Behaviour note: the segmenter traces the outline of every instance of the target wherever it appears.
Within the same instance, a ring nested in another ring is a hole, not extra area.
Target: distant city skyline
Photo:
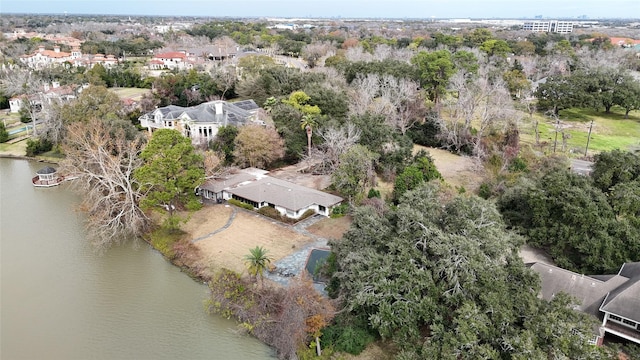
[[[583,16],[591,19],[606,18],[640,18],[640,0],[444,0],[275,0],[84,0],[2,0],[0,7],[0,14],[14,13],[47,14],[94,14],[119,15],[184,16],[232,17],[274,17],[323,18],[327,17],[360,18],[532,18],[539,16],[546,18],[577,18]]]

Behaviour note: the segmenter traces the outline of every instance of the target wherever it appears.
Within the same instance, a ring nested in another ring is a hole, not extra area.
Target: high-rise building
[[[523,25],[523,30],[535,32],[542,32],[565,33],[571,33],[573,29],[573,21],[565,21],[551,20],[541,21],[533,20],[531,21],[525,21]]]

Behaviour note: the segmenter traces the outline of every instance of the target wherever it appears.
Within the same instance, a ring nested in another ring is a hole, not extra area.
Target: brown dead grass
[[[477,191],[485,176],[483,168],[470,157],[460,156],[441,149],[426,147],[415,144],[413,150],[414,154],[421,150],[427,151],[433,159],[437,169],[442,175],[446,183],[454,187],[458,187],[462,186],[468,191]]]
[[[243,258],[248,253],[250,249],[260,245],[268,250],[273,263],[290,254],[300,247],[313,240],[294,231],[287,227],[266,219],[259,215],[238,209],[237,215],[229,228],[208,238],[202,240],[195,243],[196,247],[202,252],[204,260],[213,271],[224,267],[242,273],[245,269]],[[190,238],[196,238],[212,232],[226,224],[232,209],[223,205],[212,205],[205,207],[196,213],[183,228]]]
[[[307,230],[311,233],[318,236],[328,239],[341,239],[343,235],[349,228],[352,222],[352,218],[349,216],[343,216],[343,217],[332,219],[334,218],[329,218],[323,219],[308,227]]]

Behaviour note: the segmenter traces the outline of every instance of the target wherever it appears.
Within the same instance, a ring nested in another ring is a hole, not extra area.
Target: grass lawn
[[[111,88],[110,90],[116,93],[121,99],[130,98],[134,100],[140,100],[143,94],[147,93],[151,91],[150,89],[134,88]]]
[[[590,125],[593,119],[593,127],[588,151],[591,153],[616,149],[629,150],[640,150],[640,111],[632,111],[629,115],[629,119],[624,119],[624,111],[619,108],[613,108],[611,113],[597,112],[591,109],[573,109],[560,110],[560,125],[571,137],[567,142],[567,149],[579,154],[584,154]],[[546,151],[552,151],[555,137],[555,127],[553,119],[536,114],[532,120],[526,117],[524,125],[521,129],[521,140],[525,143],[533,144],[535,142],[534,125],[535,119],[539,121],[540,140],[547,143]],[[561,150],[562,136],[558,133],[558,140],[557,151]]]
[[[12,144],[4,143],[0,143],[0,153],[7,155],[20,156],[25,156],[26,152],[26,148],[27,144],[26,140]]]
[[[17,113],[12,113],[3,111],[1,112],[0,113],[0,121],[1,121],[5,124],[7,128],[9,128],[16,125],[22,124],[20,121],[20,115]]]

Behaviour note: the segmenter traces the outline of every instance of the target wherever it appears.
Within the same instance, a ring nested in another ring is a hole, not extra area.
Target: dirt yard
[[[330,218],[323,219],[307,228],[307,231],[315,235],[328,239],[341,239],[343,235],[349,228],[353,219],[349,216],[345,216],[343,217],[334,219]]]
[[[296,184],[319,190],[323,190],[330,186],[331,180],[329,175],[315,175],[307,173],[303,173],[302,171],[306,166],[302,163],[281,168],[277,170],[272,171],[267,175],[280,179],[292,182]]]
[[[245,271],[243,257],[248,254],[250,249],[260,245],[268,250],[273,263],[313,240],[273,221],[270,221],[259,215],[236,209],[237,213],[229,228],[195,243],[202,252],[209,267],[216,269],[224,267],[239,272]],[[195,239],[220,229],[227,223],[234,208],[226,205],[209,205],[194,214],[182,228],[190,238]]]
[[[483,170],[481,165],[476,163],[471,157],[460,156],[441,149],[432,148],[416,145],[414,145],[413,153],[416,153],[420,150],[427,150],[431,156],[438,170],[442,175],[446,182],[452,186],[456,187],[463,186],[468,191],[475,191],[479,187],[483,180]]]

